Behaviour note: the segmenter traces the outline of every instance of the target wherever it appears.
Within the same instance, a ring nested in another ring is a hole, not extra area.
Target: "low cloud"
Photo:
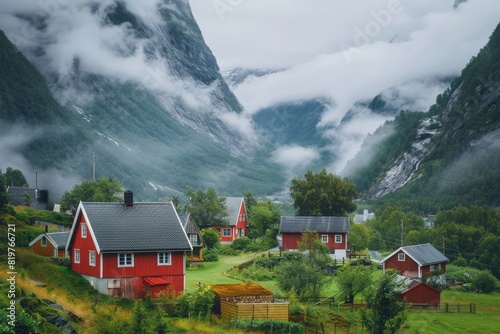
[[[319,159],[320,153],[317,148],[309,147],[305,147],[297,145],[292,145],[288,146],[283,146],[278,148],[272,152],[272,156],[271,160],[276,163],[282,166],[288,175],[292,175],[298,170],[302,170],[312,165],[315,160]]]

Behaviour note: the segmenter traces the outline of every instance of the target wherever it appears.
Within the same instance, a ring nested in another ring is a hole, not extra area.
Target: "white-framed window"
[[[342,235],[335,235],[335,243],[342,243]]]
[[[328,235],[321,235],[321,242],[324,243],[328,243]]]
[[[197,245],[198,243],[198,236],[195,234],[190,234],[189,237],[190,243],[193,245]]]
[[[42,236],[41,241],[41,247],[47,247],[47,240],[46,236]]]
[[[223,236],[228,237],[226,236],[231,236],[231,228],[223,228]]]
[[[96,252],[94,251],[89,251],[89,265],[91,266],[95,266],[96,264]]]
[[[74,249],[74,263],[80,263],[80,250],[78,249]]]
[[[399,253],[398,256],[398,261],[405,261],[405,254],[403,253]]]
[[[82,238],[86,238],[87,236],[87,229],[86,224],[81,224],[81,236]]]
[[[171,265],[171,253],[169,252],[159,252],[158,255],[158,265]]]
[[[132,253],[121,253],[119,254],[118,255],[118,267],[133,267],[134,265],[134,254]]]
[[[436,266],[436,270],[441,270],[441,264],[437,264]]]
[[[245,214],[240,214],[239,217],[239,221],[245,221]]]

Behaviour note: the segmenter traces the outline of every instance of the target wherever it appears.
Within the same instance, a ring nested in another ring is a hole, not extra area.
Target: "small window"
[[[96,255],[95,251],[89,251],[89,265],[91,266],[95,266],[96,264]]]
[[[41,247],[47,247],[47,238],[44,236],[42,236],[41,241]]]
[[[398,261],[405,261],[405,254],[403,253],[399,253],[398,256]]]
[[[240,214],[240,219],[238,220],[242,221],[245,221],[245,214]]]
[[[158,265],[171,265],[171,253],[167,252],[159,252],[158,255]]]
[[[132,253],[124,253],[122,254],[118,254],[118,267],[133,267],[134,265],[134,257]]]
[[[435,268],[435,266],[434,265],[430,265],[430,272],[434,272]]]
[[[231,229],[229,228],[224,228],[223,231],[223,236],[228,237],[226,236],[231,236]]]
[[[436,266],[436,270],[441,270],[441,264],[437,264]]]
[[[335,243],[342,243],[342,235],[335,235]]]
[[[80,250],[78,249],[74,249],[74,263],[80,263]]]
[[[87,236],[87,229],[85,224],[81,224],[81,236],[82,238],[86,238]]]
[[[322,243],[328,243],[328,235],[322,235],[321,238]]]
[[[198,238],[196,234],[191,234],[189,235],[190,243],[193,245],[197,245],[198,243]]]

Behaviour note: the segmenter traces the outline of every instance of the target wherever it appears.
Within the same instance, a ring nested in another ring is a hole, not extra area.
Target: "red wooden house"
[[[446,264],[450,260],[430,244],[428,243],[424,244],[400,247],[381,261],[384,270],[391,268],[397,271],[400,275],[411,278],[419,278],[431,276],[438,272],[443,275],[446,271]]]
[[[240,237],[247,235],[247,230],[248,224],[246,208],[245,203],[243,197],[226,197],[226,204],[228,215],[228,222],[227,226],[213,226],[212,228],[216,229],[220,234],[220,239],[221,243],[230,243],[234,240]]]
[[[54,232],[50,233],[46,232],[40,235],[29,243],[33,253],[44,256],[51,257],[66,257],[67,255],[65,249],[69,234],[69,232]]]
[[[127,190],[124,203],[79,203],[66,248],[70,256],[71,269],[86,278],[100,293],[127,298],[142,298],[149,294],[153,296],[158,293],[167,290],[177,293],[183,292],[185,287],[185,278],[186,252],[193,250],[172,203],[133,203],[133,193]]]
[[[419,281],[413,280],[408,284],[406,289],[399,296],[399,300],[405,300],[412,304],[418,305],[422,305],[437,306],[440,302],[440,297],[441,291],[429,285]]]
[[[279,232],[281,235],[281,247],[285,250],[294,250],[298,249],[298,243],[302,241],[302,234],[307,231],[318,233],[320,240],[330,249],[331,257],[339,260],[347,258],[347,251],[349,226],[349,217],[345,216],[336,217],[334,216],[327,216],[323,217],[317,216],[281,216]]]

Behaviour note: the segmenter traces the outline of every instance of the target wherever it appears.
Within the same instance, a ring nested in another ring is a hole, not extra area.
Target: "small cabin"
[[[39,255],[49,257],[66,257],[67,254],[65,249],[69,234],[69,232],[54,232],[50,233],[46,232],[41,234],[32,241],[29,244],[33,253]]]

